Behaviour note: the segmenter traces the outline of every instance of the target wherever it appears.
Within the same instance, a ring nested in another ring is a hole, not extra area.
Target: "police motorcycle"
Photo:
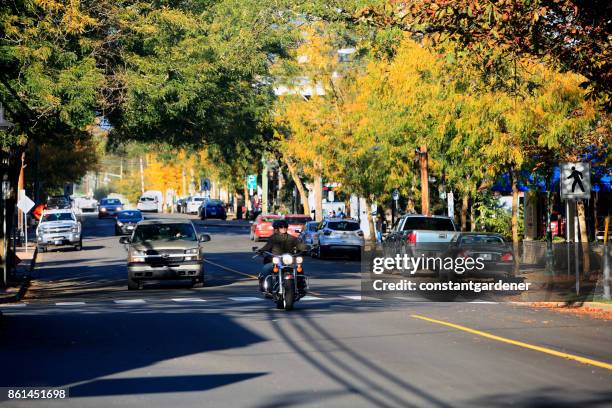
[[[261,255],[271,258],[273,266],[272,273],[268,275],[262,283],[264,295],[268,298],[274,299],[277,309],[292,310],[295,302],[306,296],[308,288],[308,278],[304,275],[303,266],[303,257],[299,254],[293,254],[287,253],[280,255],[273,255],[272,253],[258,250],[257,247],[253,247],[253,251],[257,251],[253,258]]]

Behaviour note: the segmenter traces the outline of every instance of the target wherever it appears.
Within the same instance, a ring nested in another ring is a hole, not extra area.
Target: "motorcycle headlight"
[[[298,264],[302,264],[303,262],[303,257],[299,256],[297,257],[296,258],[296,263]]]
[[[282,256],[282,261],[284,265],[289,265],[293,263],[293,256],[289,255],[290,254],[286,254]]]
[[[280,262],[280,258],[278,257],[273,257],[272,262],[274,263],[272,264],[278,265]]]

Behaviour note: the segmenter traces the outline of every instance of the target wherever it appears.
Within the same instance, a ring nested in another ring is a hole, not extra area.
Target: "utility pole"
[[[262,159],[263,166],[262,175],[262,196],[261,198],[262,214],[267,214],[269,210],[268,195],[268,162],[264,156]]]
[[[140,166],[140,170],[141,186],[141,193],[144,194],[145,190],[144,177],[143,160],[141,155],[140,157],[140,163],[139,161]]]
[[[426,145],[421,145],[419,155],[420,168],[421,178],[421,190],[422,211],[421,211],[423,215],[430,215],[429,198],[429,191],[428,164],[428,158],[427,149]]]

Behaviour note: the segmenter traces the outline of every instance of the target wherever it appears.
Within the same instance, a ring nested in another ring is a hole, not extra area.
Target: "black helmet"
[[[286,220],[277,220],[273,222],[273,228],[275,229],[286,228],[284,229],[288,228],[288,224]]]

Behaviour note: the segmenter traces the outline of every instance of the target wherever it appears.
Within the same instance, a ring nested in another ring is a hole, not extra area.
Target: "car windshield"
[[[327,226],[327,228],[338,231],[355,231],[359,230],[359,224],[355,222],[339,221],[335,221],[333,222],[329,222]]]
[[[138,211],[124,211],[120,213],[119,213],[117,217],[119,219],[140,219],[142,218],[142,214]]]
[[[169,240],[196,241],[197,239],[195,231],[192,225],[187,223],[176,223],[174,224],[153,224],[139,225],[135,231],[133,241],[134,243],[161,240]]]
[[[75,219],[72,213],[48,213],[43,216],[43,222],[64,221],[74,221]]]
[[[202,197],[195,197],[194,196],[193,201],[202,201],[205,199]]]
[[[288,224],[304,224],[307,222],[313,220],[309,217],[286,217],[285,220],[286,220]]]
[[[479,244],[504,244],[504,241],[502,237],[493,235],[488,235],[482,234],[484,235],[466,235],[461,237],[460,242],[462,245]]]
[[[102,205],[119,205],[121,204],[120,200],[116,199],[103,199],[101,202]]]
[[[440,218],[418,217],[408,217],[404,225],[404,230],[420,230],[443,231],[454,231],[455,229],[453,224],[450,219]]]
[[[221,201],[217,200],[212,200],[207,203],[207,206],[221,206],[224,204]]]

